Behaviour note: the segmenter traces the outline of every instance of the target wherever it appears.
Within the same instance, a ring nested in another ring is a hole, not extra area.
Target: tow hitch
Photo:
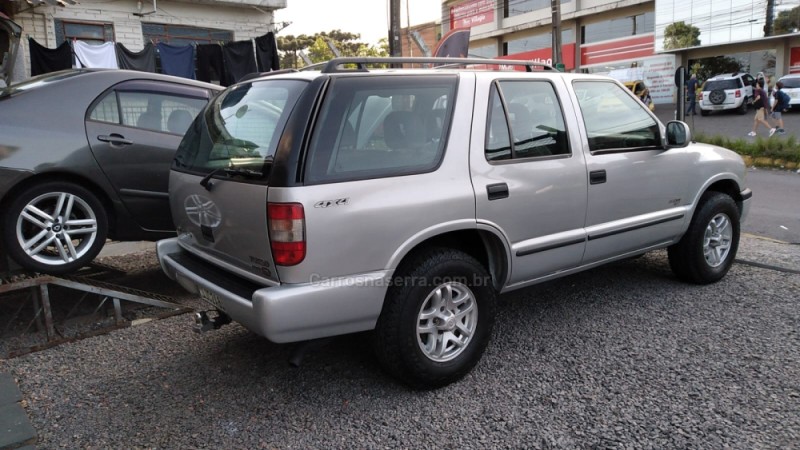
[[[223,312],[218,310],[212,310],[208,311],[202,311],[195,313],[195,324],[192,330],[201,334],[209,331],[216,330],[231,322],[231,318]],[[209,317],[208,313],[212,312],[217,314],[213,317]]]

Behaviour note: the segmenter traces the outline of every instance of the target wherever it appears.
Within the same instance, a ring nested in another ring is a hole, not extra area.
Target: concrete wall
[[[22,51],[25,56],[25,75],[30,76],[30,61],[27,40],[28,35],[47,48],[56,48],[54,19],[78,21],[107,22],[113,23],[115,41],[119,42],[132,51],[140,51],[144,46],[141,23],[175,24],[201,27],[232,31],[235,40],[245,40],[259,36],[272,30],[273,15],[271,10],[246,4],[237,5],[226,2],[215,3],[184,2],[165,0],[157,1],[157,12],[140,17],[134,14],[139,12],[136,0],[120,0],[112,2],[105,0],[83,0],[78,4],[65,7],[41,6],[33,8],[25,7],[15,13],[13,19],[23,27]],[[143,0],[141,12],[145,13],[153,11],[153,3]],[[285,5],[285,2],[278,1],[273,3]]]

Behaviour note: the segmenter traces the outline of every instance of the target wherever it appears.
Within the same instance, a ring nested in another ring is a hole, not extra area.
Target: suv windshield
[[[780,80],[783,84],[784,88],[800,88],[800,77],[796,78],[785,78],[781,80]]]
[[[174,168],[206,173],[216,170],[259,177],[264,174],[265,162],[274,155],[280,135],[289,115],[307,82],[296,80],[265,80],[240,85],[230,88],[211,102],[187,132],[176,153]]]
[[[720,90],[737,89],[741,87],[740,81],[737,77],[732,79],[716,80],[710,80],[706,83],[704,91]]]

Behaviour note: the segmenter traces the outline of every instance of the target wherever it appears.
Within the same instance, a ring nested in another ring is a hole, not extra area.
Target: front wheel
[[[668,256],[671,269],[682,280],[699,284],[708,284],[718,281],[724,277],[733,263],[737,252],[740,233],[739,210],[732,198],[724,193],[709,191],[703,195],[686,233],[678,243],[668,248]]]
[[[93,260],[104,245],[107,233],[107,216],[100,201],[88,190],[78,185],[64,182],[47,182],[29,188],[18,194],[10,204],[3,221],[3,242],[10,256],[22,267],[37,272],[58,275],[76,271]]]
[[[473,257],[456,250],[441,248],[430,250],[411,258],[400,266],[388,292],[375,332],[374,346],[377,357],[387,372],[410,386],[418,388],[434,388],[444,386],[465,376],[479,361],[489,341],[495,317],[496,293],[486,269]]]

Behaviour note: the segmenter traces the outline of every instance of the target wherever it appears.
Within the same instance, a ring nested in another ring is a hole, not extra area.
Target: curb
[[[10,374],[0,373],[0,450],[5,450],[25,448],[35,448],[31,446],[37,442],[37,434],[28,417],[21,403],[22,397],[21,393],[16,383]]]

